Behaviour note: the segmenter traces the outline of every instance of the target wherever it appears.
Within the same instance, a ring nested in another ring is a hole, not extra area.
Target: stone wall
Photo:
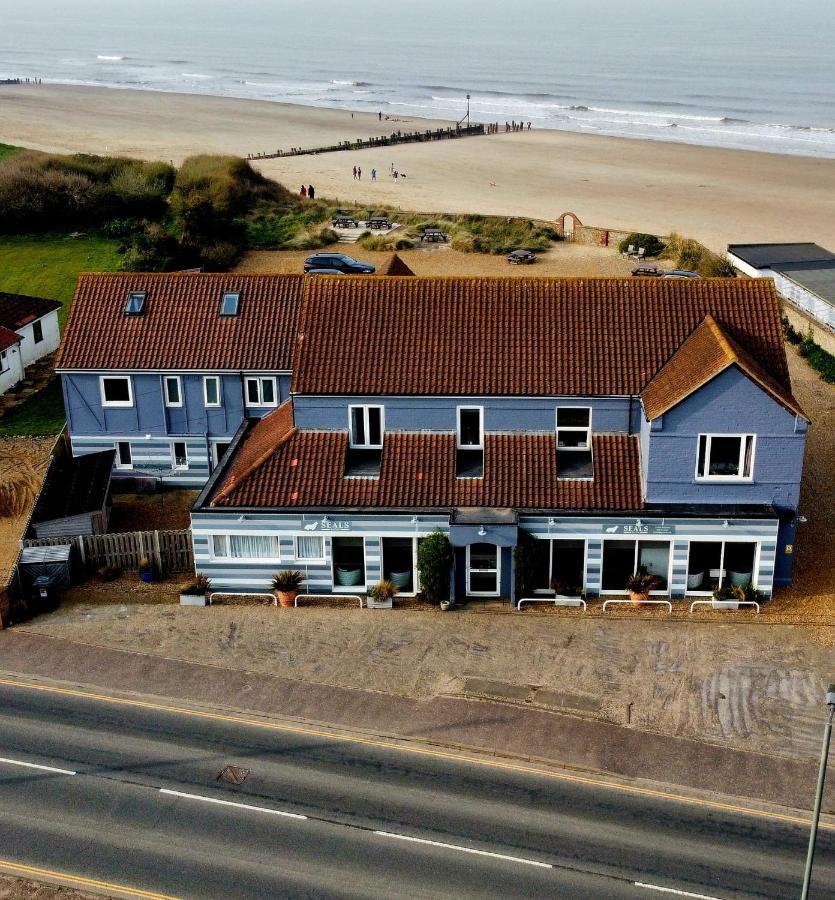
[[[782,304],[783,313],[790,323],[796,330],[805,335],[811,331],[812,336],[818,345],[831,354],[835,354],[835,335],[811,317],[790,303],[785,301]]]
[[[582,244],[606,247],[615,247],[632,232],[609,229],[596,226],[584,225],[576,214],[567,211],[556,218],[555,228],[564,240]]]

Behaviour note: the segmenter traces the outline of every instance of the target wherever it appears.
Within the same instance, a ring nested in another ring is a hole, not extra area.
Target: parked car
[[[312,269],[306,270],[305,274],[310,276],[317,275],[345,275],[346,273],[339,269],[331,268],[314,268]]]
[[[698,273],[685,270],[671,270],[663,273],[663,277],[668,278],[698,278],[702,277]]]
[[[345,274],[374,274],[375,266],[369,263],[357,260],[344,254],[322,253],[315,254],[307,258],[304,263],[304,271],[308,272],[312,269],[333,269]]]
[[[507,261],[512,264],[531,264],[535,262],[536,258],[535,254],[531,251],[527,249],[519,249],[513,251],[507,255]]]
[[[637,277],[661,277],[666,274],[656,266],[639,266],[631,271],[632,276]]]

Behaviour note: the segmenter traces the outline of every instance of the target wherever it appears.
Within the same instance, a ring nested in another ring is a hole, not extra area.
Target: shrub
[[[140,559],[138,567],[139,573],[155,573],[155,567],[153,563],[149,557],[145,556]]]
[[[421,585],[424,595],[429,601],[438,603],[442,600],[449,599],[450,577],[453,561],[453,549],[446,535],[439,530],[430,534],[419,544],[418,555],[418,567]]]
[[[638,571],[627,578],[625,588],[629,593],[642,594],[646,594],[659,584],[659,578],[644,571]]]
[[[695,272],[704,277],[736,277],[736,272],[732,265],[723,257],[712,252],[695,240],[684,237],[676,233],[672,233],[668,236],[663,255],[674,260],[677,268]]]
[[[240,244],[223,241],[219,241],[203,246],[199,249],[199,261],[207,271],[226,271],[233,267],[241,253],[242,249]]]
[[[272,586],[274,590],[284,593],[290,593],[299,590],[305,579],[305,574],[299,570],[279,570],[272,578]]]
[[[382,580],[371,587],[368,591],[368,595],[371,600],[375,602],[383,602],[392,599],[398,592],[398,586],[389,580]]]
[[[184,262],[182,250],[177,240],[160,223],[145,223],[144,228],[135,235],[123,258],[122,269],[126,271],[165,271]]]
[[[655,235],[644,233],[630,233],[627,237],[619,243],[618,250],[621,254],[628,251],[629,246],[633,246],[636,249],[644,249],[646,257],[657,256],[664,250],[664,243]]]
[[[205,595],[209,590],[211,586],[211,580],[202,574],[198,574],[180,588],[180,593],[188,595],[197,595],[195,596]]]

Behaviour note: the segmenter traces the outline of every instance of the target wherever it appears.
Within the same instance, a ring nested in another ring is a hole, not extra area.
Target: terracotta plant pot
[[[643,607],[645,603],[648,599],[648,595],[644,593],[630,592],[629,597],[635,607]]]
[[[298,591],[277,591],[278,599],[281,607],[288,608],[294,607],[294,604]]]

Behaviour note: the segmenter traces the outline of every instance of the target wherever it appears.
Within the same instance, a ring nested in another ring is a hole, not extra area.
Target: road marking
[[[705,799],[685,796],[659,790],[611,782],[603,779],[552,771],[520,764],[469,756],[465,754],[404,745],[393,742],[340,734],[322,729],[290,725],[248,718],[244,716],[210,712],[134,699],[110,696],[93,692],[0,678],[0,685],[74,697],[119,705],[204,719],[330,740],[463,763],[548,778],[560,781],[598,787],[618,792],[650,797],[698,806],[719,811],[735,813],[807,827],[811,824],[810,819]],[[835,824],[824,820],[819,827],[825,830],[835,831]]]
[[[289,812],[247,804],[198,795],[162,788],[158,791],[163,794],[180,798],[227,806],[274,815],[284,817],[302,820],[307,820],[308,816]]]
[[[0,757],[0,763],[1,763],[54,773],[69,775],[74,775],[78,774],[74,771],[42,765]]]
[[[59,871],[16,863],[8,860],[0,859],[0,869],[9,873],[26,877],[40,877],[88,887],[104,889],[113,892],[117,892],[125,896],[141,898],[145,900],[179,900],[172,896],[118,884]]]
[[[677,889],[638,882],[634,882],[635,886],[664,893],[674,894],[673,895],[691,898],[697,898],[697,900],[722,900],[722,898],[713,897],[713,896],[690,892]]]
[[[466,853],[494,858],[543,868],[552,869],[553,865],[534,860],[482,850],[441,842],[381,831],[374,831],[375,835],[383,837],[453,850]]]

